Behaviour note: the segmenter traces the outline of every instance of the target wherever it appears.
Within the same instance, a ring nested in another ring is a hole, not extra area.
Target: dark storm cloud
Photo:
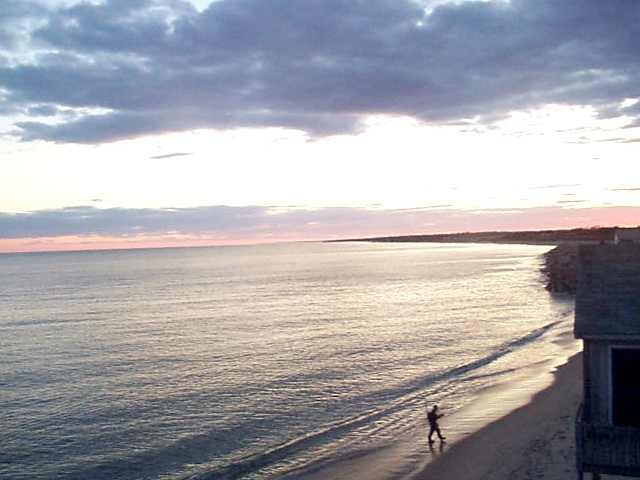
[[[0,88],[7,90],[7,102],[24,110],[41,104],[78,109],[101,108],[100,114],[81,112],[55,125],[26,120],[18,125],[22,138],[67,142],[96,143],[148,134],[191,129],[278,126],[301,129],[318,136],[358,131],[360,118],[368,114],[404,114],[428,122],[493,121],[513,110],[538,107],[551,103],[593,106],[603,119],[624,115],[640,123],[640,106],[619,107],[622,100],[637,96],[640,79],[637,44],[640,31],[640,3],[633,0],[525,0],[445,3],[426,11],[412,0],[271,0],[219,0],[200,13],[182,0],[107,0],[99,5],[85,3],[52,11],[9,1],[11,20],[33,18],[30,47],[38,51],[34,60],[0,63]],[[16,30],[8,33],[14,46],[25,32]]]

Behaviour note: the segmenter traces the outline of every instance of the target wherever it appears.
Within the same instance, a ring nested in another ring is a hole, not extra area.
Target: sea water
[[[259,479],[301,476],[343,459],[394,444],[400,438],[424,435],[424,407],[437,401],[448,414],[461,410],[489,386],[507,382],[532,364],[562,355],[558,338],[571,330],[571,299],[553,299],[544,289],[539,275],[540,255],[551,247],[508,245],[330,243],[301,243],[284,245],[0,255],[0,439],[0,479]]]

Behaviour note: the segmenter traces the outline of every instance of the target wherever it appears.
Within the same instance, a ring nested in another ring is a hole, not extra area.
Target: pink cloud
[[[398,235],[448,233],[478,231],[498,231],[556,229],[601,226],[634,226],[640,224],[640,207],[628,206],[607,206],[584,208],[557,205],[553,206],[518,209],[492,209],[470,210],[440,207],[393,210],[355,208],[294,209],[270,209],[266,207],[239,207],[157,210],[133,210],[119,209],[106,211],[89,207],[78,210],[78,218],[93,217],[91,223],[77,223],[74,210],[63,209],[59,211],[62,222],[57,223],[56,211],[45,211],[46,215],[25,214],[25,218],[0,214],[0,232],[13,232],[0,239],[0,252],[129,248],[159,248],[164,247],[250,244]],[[1,229],[3,219],[12,224]],[[125,230],[127,226],[141,224],[133,230]]]

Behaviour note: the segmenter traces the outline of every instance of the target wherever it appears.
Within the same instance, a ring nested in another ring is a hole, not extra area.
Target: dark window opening
[[[614,348],[612,351],[612,408],[613,424],[617,426],[627,426],[640,427],[640,349],[620,348]]]

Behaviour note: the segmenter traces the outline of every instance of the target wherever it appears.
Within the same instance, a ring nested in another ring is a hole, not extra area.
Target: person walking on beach
[[[429,424],[430,428],[428,438],[429,443],[433,443],[432,435],[436,432],[441,442],[447,437],[442,436],[438,423],[438,419],[439,419],[444,415],[437,413],[438,409],[438,405],[434,405],[430,411],[428,411],[427,417]]]

